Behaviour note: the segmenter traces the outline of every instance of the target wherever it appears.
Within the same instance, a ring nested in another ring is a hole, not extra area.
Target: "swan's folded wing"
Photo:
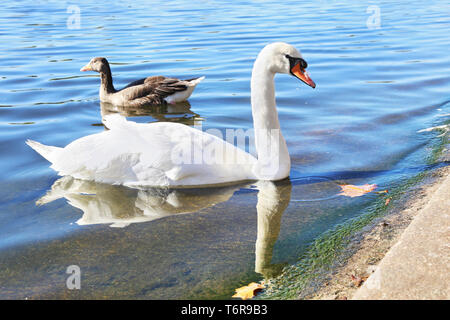
[[[188,136],[187,131],[195,130],[182,124],[168,123],[140,124],[128,121],[118,115],[106,116],[105,124],[110,130],[96,134],[83,137],[74,141],[65,147],[52,162],[52,167],[62,176],[69,175],[77,179],[90,180],[109,184],[166,186],[171,184],[171,180],[181,178],[183,174],[174,175],[173,172],[179,172],[184,165],[182,161],[173,160],[173,150],[187,150],[186,139],[178,138]]]
[[[122,184],[133,183],[150,177],[155,185],[167,185],[166,177],[164,172],[167,166],[161,166],[162,161],[161,158],[165,158],[169,149],[165,146],[164,142],[155,141],[150,145],[138,135],[134,135],[132,131],[120,130],[114,129],[102,133],[88,136],[78,139],[66,146],[52,164],[52,168],[56,170],[61,175],[69,175],[75,178],[113,184]],[[151,152],[157,148],[158,152]]]
[[[249,173],[256,160],[251,155],[219,138],[188,126],[175,123],[163,123],[141,124],[125,120],[118,115],[107,115],[104,124],[111,130],[81,138],[68,145],[59,153],[52,166],[61,175],[69,175],[75,178],[113,184],[120,184],[130,186],[174,186],[212,184],[251,179]],[[240,158],[241,162],[235,161]]]

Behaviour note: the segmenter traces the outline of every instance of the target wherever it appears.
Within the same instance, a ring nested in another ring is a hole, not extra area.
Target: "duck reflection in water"
[[[84,214],[76,223],[80,225],[108,224],[112,227],[125,227],[133,223],[146,222],[174,215],[197,212],[201,210],[229,200],[238,189],[251,187],[247,185],[238,185],[223,187],[192,189],[174,189],[152,188],[138,189],[111,185],[76,179],[69,176],[65,176],[56,181],[48,192],[35,203],[39,206],[65,197],[70,205],[81,210]],[[292,185],[289,179],[278,182],[260,181],[255,184],[258,191],[257,200],[257,236],[255,254],[255,272],[262,274],[266,279],[276,276],[285,264],[271,264],[273,249],[280,232],[281,218],[290,201]]]
[[[103,102],[100,102],[101,114],[103,120],[106,115],[118,113],[126,117],[138,117],[147,116],[152,118],[157,122],[176,122],[192,126],[199,125],[203,119],[196,113],[191,110],[191,105],[187,100],[176,104],[160,105],[151,105],[143,107],[122,107]]]

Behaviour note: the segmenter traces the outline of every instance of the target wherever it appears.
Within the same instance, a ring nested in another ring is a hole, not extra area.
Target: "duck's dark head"
[[[79,70],[82,71],[95,71],[101,73],[105,73],[109,71],[110,70],[109,65],[109,64],[106,58],[101,57],[97,57],[92,59],[91,60],[87,65],[86,65]]]

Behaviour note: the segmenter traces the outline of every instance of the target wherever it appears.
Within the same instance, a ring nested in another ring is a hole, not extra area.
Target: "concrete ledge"
[[[450,299],[450,174],[443,179],[438,188],[431,197],[429,202],[417,215],[401,236],[399,240],[388,252],[379,264],[376,270],[355,293],[352,298],[357,300],[368,299],[372,300],[387,299],[415,299]]]

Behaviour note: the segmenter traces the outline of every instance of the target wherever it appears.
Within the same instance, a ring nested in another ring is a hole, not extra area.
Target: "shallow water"
[[[450,95],[449,6],[439,1],[372,1],[356,3],[352,1],[318,1],[310,5],[295,1],[206,1],[192,2],[174,1],[149,4],[145,1],[122,2],[76,1],[81,13],[80,28],[72,28],[68,3],[57,1],[4,2],[0,10],[0,138],[0,298],[139,298],[162,299],[195,298],[229,298],[238,286],[278,274],[284,265],[294,262],[311,241],[336,225],[363,214],[365,209],[378,195],[373,193],[359,198],[340,197],[337,183],[376,183],[381,191],[426,168],[426,159],[437,132],[417,132],[448,120]],[[112,110],[102,109],[98,99],[99,80],[96,74],[80,73],[79,69],[95,56],[106,56],[111,63],[116,88],[145,76],[161,74],[184,78],[206,76],[186,105],[119,111],[138,122],[169,121],[218,129],[251,127],[250,82],[252,63],[263,45],[275,41],[289,42],[301,50],[317,87],[315,91],[287,75],[276,76],[277,102],[282,130],[288,144],[292,162],[291,180],[275,184],[244,185],[204,190],[135,190],[58,178],[46,161],[23,143],[28,138],[52,145],[63,146],[80,137],[102,131],[101,114]],[[67,290],[66,267],[77,264],[82,271],[81,290]],[[368,20],[374,11],[367,11],[370,5],[379,6],[380,27]]]

